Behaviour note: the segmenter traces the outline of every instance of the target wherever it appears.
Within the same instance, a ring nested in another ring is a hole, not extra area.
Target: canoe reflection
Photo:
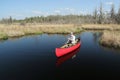
[[[79,46],[77,49],[70,53],[61,57],[58,57],[56,63],[57,68],[59,66],[64,62],[69,59],[72,58],[72,59],[75,58],[77,53],[79,52],[80,48]]]

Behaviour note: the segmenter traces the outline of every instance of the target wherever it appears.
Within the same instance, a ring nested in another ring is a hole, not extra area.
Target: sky
[[[11,16],[12,18],[19,19],[23,19],[27,17],[38,16],[42,16],[55,15],[59,14],[59,15],[76,14],[84,14],[82,15],[86,14],[93,13],[96,7],[98,9],[100,7],[100,3],[104,4],[103,5],[104,11],[110,11],[111,5],[113,4],[115,5],[115,9],[116,13],[117,11],[120,6],[120,0],[0,0],[0,19],[5,18],[7,18]]]

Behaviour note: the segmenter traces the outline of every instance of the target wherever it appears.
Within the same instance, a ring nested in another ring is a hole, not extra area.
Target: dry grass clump
[[[102,36],[100,40],[100,43],[105,46],[117,48],[120,48],[120,32],[110,31],[104,31]]]

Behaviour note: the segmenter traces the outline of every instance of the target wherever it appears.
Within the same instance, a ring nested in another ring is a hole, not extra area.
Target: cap
[[[73,34],[73,32],[70,33]]]

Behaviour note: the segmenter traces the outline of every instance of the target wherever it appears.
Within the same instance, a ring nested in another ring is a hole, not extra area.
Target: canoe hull
[[[63,56],[64,55],[68,54],[73,51],[80,47],[81,43],[81,41],[79,42],[75,45],[67,48],[56,48],[55,53],[56,51],[56,56],[59,57]]]
[[[78,54],[76,53],[79,52],[80,48],[79,46],[77,49],[71,52],[70,53],[63,56],[57,58],[56,65],[57,67],[61,65],[61,64],[69,59],[71,59],[74,55]]]

